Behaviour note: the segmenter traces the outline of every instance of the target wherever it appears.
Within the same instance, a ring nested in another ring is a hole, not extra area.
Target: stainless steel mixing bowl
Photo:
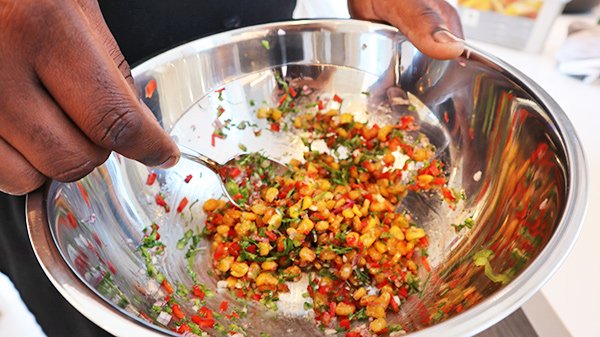
[[[449,61],[432,60],[416,51],[395,29],[385,25],[349,20],[323,20],[276,23],[237,30],[190,42],[144,62],[132,71],[142,96],[149,82],[156,81],[156,91],[145,100],[164,126],[179,142],[221,161],[238,152],[240,143],[283,160],[302,152],[303,144],[291,134],[263,131],[262,137],[255,137],[251,128],[230,128],[227,139],[216,139],[216,147],[210,145],[217,105],[222,104],[226,111],[221,120],[229,118],[237,124],[244,120],[260,123],[249,101],[273,100],[276,72],[325,93],[337,93],[345,97],[343,109],[357,113],[372,110],[366,117],[372,121],[395,120],[400,114],[412,113],[438,150],[436,154],[448,167],[451,186],[464,189],[466,197],[454,211],[436,199],[428,199],[409,194],[403,204],[431,235],[430,261],[433,271],[421,297],[413,295],[390,321],[399,322],[413,336],[462,336],[477,333],[508,315],[539,289],[557,269],[573,245],[582,222],[587,196],[586,167],[582,150],[572,125],[558,105],[537,85],[509,65],[470,46],[460,59]],[[84,179],[73,183],[53,182],[28,197],[27,206],[30,241],[44,270],[61,294],[84,315],[116,336],[167,336],[175,334],[153,320],[151,306],[164,295],[157,284],[145,274],[145,262],[138,249],[144,228],[158,222],[168,251],[156,264],[171,282],[191,286],[183,261],[184,252],[173,248],[188,226],[203,226],[201,206],[179,217],[176,212],[166,213],[152,201],[159,187],[174,208],[183,195],[201,201],[221,194],[215,177],[207,171],[184,161],[172,170],[158,171],[158,184],[150,187],[144,184],[150,169],[118,155],[112,155],[107,162]],[[273,336],[312,336],[322,334],[310,321],[296,315],[270,315],[259,305],[250,305],[248,317],[242,321],[251,336],[267,331]],[[199,276],[214,289],[216,281],[208,275],[209,252],[204,252],[194,262]],[[474,218],[474,227],[456,232],[451,225],[460,223],[468,217]],[[219,102],[214,91],[225,86],[227,99]],[[209,305],[215,306],[223,299],[231,299],[227,293],[220,293]],[[186,185],[181,178],[193,171],[193,180]],[[492,252],[494,257],[476,259]],[[292,308],[290,302],[279,307]]]

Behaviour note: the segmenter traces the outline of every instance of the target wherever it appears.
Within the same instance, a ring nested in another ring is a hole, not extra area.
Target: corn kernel
[[[361,195],[361,193],[359,191],[353,190],[349,192],[348,196],[351,200],[355,200],[359,198]]]
[[[302,118],[299,116],[297,116],[294,120],[294,127],[298,129],[302,127]]]
[[[331,183],[327,180],[325,179],[321,179],[319,182],[319,188],[324,191],[328,191],[331,187]]]
[[[355,215],[351,208],[347,208],[343,210],[342,215],[346,218],[350,219],[354,217]]]
[[[379,253],[383,254],[386,253],[388,249],[387,248],[386,244],[379,240],[374,243],[375,250],[376,249]]]
[[[230,227],[226,225],[218,225],[216,229],[217,233],[225,237],[226,237],[229,231]]]
[[[297,168],[303,163],[297,159],[293,158],[294,159],[291,159],[289,163],[291,167]]]
[[[247,278],[250,279],[255,279],[261,271],[261,267],[257,264],[259,263],[253,262],[249,267],[249,269],[247,273]]]
[[[267,222],[267,223],[271,229],[275,229],[279,227],[280,226],[282,221],[282,217],[280,214],[276,213],[272,215]]]
[[[235,262],[237,263],[233,263],[230,270],[230,274],[235,277],[240,278],[244,276],[248,272],[249,268],[249,267],[246,263],[240,262]]]
[[[345,129],[341,128],[338,128],[336,131],[337,135],[341,138],[346,138],[348,137],[348,133]]]
[[[367,294],[367,292],[365,288],[363,287],[358,288],[360,289],[355,290],[353,294],[353,298],[357,301],[359,300]]]
[[[254,222],[248,220],[244,220],[236,225],[235,227],[235,231],[238,235],[242,236],[246,236],[248,235],[256,229],[256,226]]]
[[[387,327],[387,323],[385,319],[386,318],[377,318],[371,322],[369,326],[371,331],[378,333],[384,331]]]
[[[363,245],[363,247],[368,248],[372,246],[376,239],[376,238],[372,233],[368,233],[360,236],[360,241]]]
[[[274,261],[264,261],[261,265],[262,270],[267,271],[274,271],[276,270],[278,266],[276,262]]]
[[[385,125],[385,126],[379,129],[378,131],[377,138],[381,141],[383,142],[387,140],[387,137],[391,131],[392,131],[393,127],[392,125]]]
[[[231,276],[226,279],[227,285],[227,287],[230,289],[235,289],[239,281],[237,278]]]
[[[275,122],[279,121],[282,117],[282,111],[278,109],[271,109],[271,117]]]
[[[353,304],[349,304],[342,302],[341,302],[336,305],[335,311],[336,315],[341,316],[348,316],[354,313],[356,309],[355,305]]]
[[[321,260],[328,261],[335,259],[337,256],[337,254],[331,250],[329,249],[325,249],[320,253],[319,257]]]
[[[335,116],[339,114],[339,110],[331,109],[327,111],[326,116],[331,117],[331,116]]]
[[[258,246],[259,255],[262,256],[264,256],[268,255],[271,249],[271,247],[269,243],[265,242],[259,242],[257,246]]]
[[[250,212],[242,212],[242,219],[249,220],[253,221],[257,219],[257,214]]]
[[[407,228],[409,227],[409,223],[407,218],[405,216],[401,215],[399,215],[394,220],[392,224],[393,226],[397,226],[401,228]]]
[[[271,187],[267,189],[265,193],[265,200],[268,202],[273,202],[278,195],[279,193],[278,189],[274,187]]]
[[[354,119],[354,117],[352,114],[348,113],[342,113],[339,117],[339,124],[342,125],[352,123]]]
[[[299,201],[299,202],[293,205],[288,208],[288,215],[292,218],[296,218],[300,215],[301,201]]]
[[[224,273],[230,270],[231,267],[234,261],[234,257],[232,256],[227,256],[219,261],[217,265],[217,269],[221,272]]]
[[[311,249],[307,247],[304,247],[300,250],[299,255],[302,261],[307,262],[311,262],[315,260],[316,256],[315,252]]]
[[[392,237],[398,240],[404,240],[405,237],[404,234],[401,229],[397,226],[392,226],[389,232]]]
[[[382,159],[383,161],[386,165],[390,165],[394,163],[395,161],[395,157],[390,153],[388,153],[384,155]]]
[[[266,212],[267,208],[266,205],[265,205],[261,203],[257,203],[253,205],[252,204],[251,210],[257,215],[262,215]]]
[[[370,247],[367,252],[369,256],[372,260],[376,261],[380,261],[382,258],[382,254],[374,247]]]
[[[219,200],[215,199],[209,199],[204,203],[203,207],[204,211],[208,212],[213,211],[218,208],[219,208],[221,204],[220,204]]]
[[[297,228],[297,231],[305,235],[307,235],[314,227],[314,222],[307,217],[305,217],[300,223]]]
[[[308,196],[307,196],[303,198],[302,206],[302,210],[305,210],[309,208],[313,205],[313,201],[312,197]]]
[[[373,202],[370,206],[370,211],[375,212],[380,212],[385,210],[385,203],[381,202]]]
[[[270,117],[271,109],[264,107],[260,107],[257,111],[257,118],[262,118],[262,119]]]
[[[420,239],[426,236],[426,234],[423,228],[411,227],[409,227],[406,231],[406,240],[410,241]]]
[[[385,312],[385,308],[382,304],[375,300],[367,305],[366,308],[366,314],[368,317],[379,318],[383,318],[386,316]]]
[[[363,215],[361,211],[358,207],[357,205],[353,205],[352,210],[353,213],[358,217],[362,217],[362,215]]]
[[[329,227],[329,223],[326,221],[320,221],[315,224],[315,230],[316,228],[317,232],[321,232],[326,231]]]
[[[366,296],[362,296],[359,301],[360,306],[366,307],[367,306],[374,302],[377,298],[377,296],[375,295],[364,295]]]
[[[418,176],[417,177],[417,183],[420,185],[427,185],[433,181],[434,177],[430,175],[426,174],[422,174]]]
[[[377,302],[382,304],[385,309],[388,307],[391,299],[391,292],[389,291],[384,291],[382,290],[380,295],[378,299],[377,298]]]
[[[353,269],[351,264],[349,263],[345,263],[340,267],[339,274],[340,279],[345,280],[346,280],[351,276],[352,272]]]
[[[287,268],[283,271],[283,276],[287,279],[293,279],[297,278],[302,275],[300,274],[302,273],[300,268],[299,267],[294,265]]]
[[[266,272],[262,272],[257,276],[256,281],[256,285],[259,286],[277,286],[279,282],[277,278],[270,273]]]
[[[423,148],[417,148],[413,153],[412,158],[413,160],[418,161],[424,161],[428,159],[429,159],[429,151]]]
[[[365,199],[361,208],[361,210],[360,208],[362,214],[367,214],[369,212],[369,208],[371,203],[370,200],[366,199]]]

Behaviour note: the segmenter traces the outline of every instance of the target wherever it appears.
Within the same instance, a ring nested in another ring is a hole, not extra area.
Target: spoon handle
[[[181,154],[181,156],[187,159],[201,164],[205,166],[210,169],[218,175],[219,175],[219,170],[221,165],[214,160],[191,149],[185,146],[178,144]]]

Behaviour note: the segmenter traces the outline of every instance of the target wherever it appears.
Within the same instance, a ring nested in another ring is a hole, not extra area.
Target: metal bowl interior
[[[421,293],[410,297],[390,320],[414,335],[454,336],[474,334],[503,318],[541,287],[568,253],[578,233],[586,202],[586,171],[582,150],[571,125],[560,108],[542,90],[513,68],[471,48],[459,59],[439,62],[422,55],[392,27],[353,20],[320,20],[270,24],[233,31],[191,42],[144,62],[132,71],[141,94],[149,81],[156,81],[156,89],[150,98],[143,98],[167,131],[180,142],[221,162],[241,151],[238,144],[244,144],[251,151],[262,151],[283,161],[301,154],[305,149],[297,134],[265,131],[257,138],[251,128],[231,127],[226,138],[211,146],[212,125],[219,104],[226,108],[221,120],[229,119],[238,126],[245,120],[267,129],[264,120],[258,120],[252,102],[274,101],[275,73],[306,84],[325,95],[335,93],[344,97],[343,110],[360,114],[371,122],[396,121],[402,114],[412,114],[438,150],[435,155],[449,168],[450,185],[465,192],[465,198],[454,211],[436,198],[424,198],[409,194],[402,204],[429,233],[431,276]],[[28,223],[32,244],[42,266],[59,291],[88,318],[115,335],[158,336],[176,335],[156,321],[151,307],[165,295],[160,286],[145,273],[145,260],[138,249],[146,227],[158,222],[167,251],[157,264],[170,281],[190,287],[193,282],[186,272],[185,251],[175,249],[178,240],[189,227],[203,226],[204,213],[199,205],[180,215],[175,212],[166,213],[154,203],[154,194],[162,191],[173,210],[184,195],[201,205],[204,200],[222,194],[215,176],[201,167],[183,161],[171,170],[158,171],[158,184],[147,186],[148,167],[114,154],[106,163],[88,176],[75,183],[54,183],[28,197]],[[295,304],[282,299],[280,306],[287,314],[274,315],[257,304],[248,303],[249,315],[241,321],[251,337],[264,332],[273,335],[317,336],[323,333],[311,321],[295,314]],[[207,249],[194,260],[194,268],[207,287],[216,289],[216,280],[210,276],[210,254]],[[474,255],[489,250],[495,254],[487,267],[475,265]],[[469,217],[474,219],[475,227],[457,232],[450,224],[459,224]],[[207,304],[215,309],[224,298],[236,303],[230,294],[220,293]],[[225,101],[219,101],[214,90],[225,87]],[[182,178],[191,173],[195,176],[187,185]]]

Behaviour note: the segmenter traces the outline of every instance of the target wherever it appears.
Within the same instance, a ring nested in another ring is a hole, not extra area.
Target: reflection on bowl
[[[273,100],[277,72],[322,92],[344,94],[344,110],[357,113],[369,111],[364,117],[372,122],[395,121],[403,114],[412,114],[438,150],[435,155],[449,168],[449,185],[464,190],[466,197],[454,211],[436,200],[409,194],[402,204],[426,229],[430,238],[429,254],[432,272],[424,289],[403,301],[399,313],[387,318],[415,336],[457,336],[477,333],[506,316],[542,286],[569,252],[580,227],[586,200],[586,174],[583,153],[571,125],[560,108],[539,87],[510,66],[470,48],[463,57],[452,61],[436,61],[423,56],[392,27],[353,20],[322,20],[269,24],[220,34],[183,45],[143,63],[133,71],[141,93],[149,81],[156,82],[156,89],[146,101],[164,126],[180,143],[222,161],[241,151],[240,142],[251,151],[262,151],[283,161],[302,153],[304,146],[297,136],[286,132],[264,132],[257,138],[252,127],[230,128],[227,138],[210,145],[218,105],[225,108],[225,117],[238,126],[243,121],[263,127],[250,101]],[[54,183],[28,197],[28,223],[32,245],[44,269],[59,291],[82,313],[109,332],[122,336],[174,336],[156,309],[166,295],[163,287],[145,272],[149,259],[172,284],[190,288],[193,283],[186,270],[185,251],[174,248],[187,229],[203,225],[205,215],[198,206],[184,216],[157,206],[153,197],[161,191],[173,210],[184,195],[200,204],[209,198],[221,196],[218,181],[209,171],[183,161],[171,170],[157,171],[157,184],[147,186],[148,167],[114,154],[107,163],[76,183]],[[247,314],[237,322],[253,337],[267,332],[272,336],[292,335],[311,336],[322,334],[315,324],[301,315],[271,313],[259,304],[247,303]],[[157,222],[167,251],[159,260],[143,255],[139,250],[145,227]],[[199,279],[211,290],[217,290],[216,280],[211,275],[207,242],[201,242],[198,248],[202,251],[192,263]],[[207,301],[207,306],[217,310],[223,299],[242,307],[229,293],[216,291],[217,295]],[[461,224],[467,216],[473,218],[475,226],[458,230],[450,224]],[[218,101],[214,90],[227,86],[227,100]],[[192,171],[194,178],[186,184],[183,178]],[[182,310],[197,310],[191,302]],[[373,108],[387,105],[389,110]]]

